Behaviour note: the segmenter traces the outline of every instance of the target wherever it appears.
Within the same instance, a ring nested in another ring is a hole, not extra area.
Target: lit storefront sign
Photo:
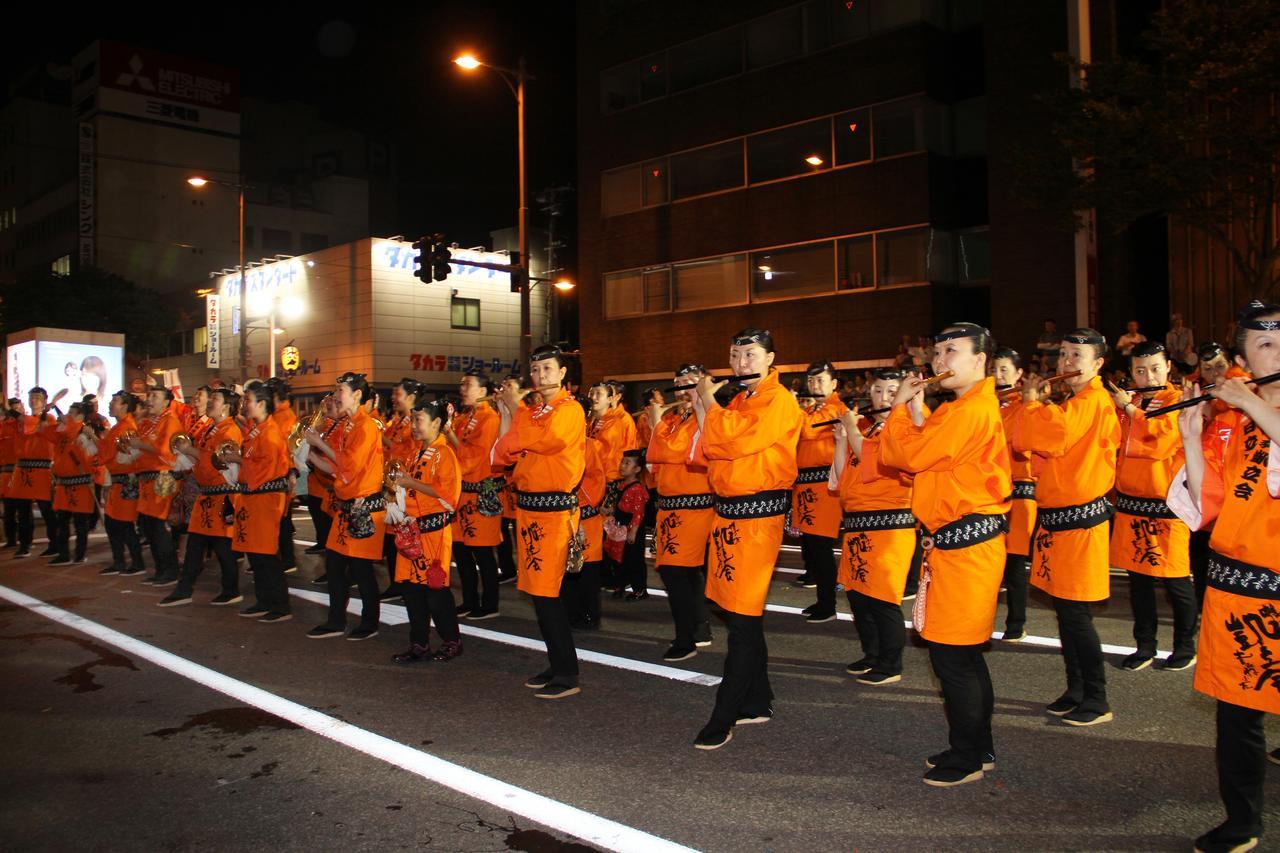
[[[464,283],[490,285],[509,293],[510,273],[468,265],[467,260],[498,264],[510,263],[509,256],[505,253],[452,249],[451,253],[454,261],[450,266],[450,276],[441,284]],[[376,269],[403,271],[407,276],[412,276],[419,253],[408,244],[383,240],[373,245],[373,262]]]

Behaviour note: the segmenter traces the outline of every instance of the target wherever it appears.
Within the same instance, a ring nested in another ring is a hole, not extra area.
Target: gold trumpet
[[[126,431],[118,436],[116,444],[118,452],[123,453],[128,453],[133,449],[131,445],[131,440],[138,437],[137,431]]]
[[[219,444],[216,448],[211,458],[211,461],[214,467],[219,470],[227,470],[228,464],[223,458],[226,453],[239,451],[239,447],[235,441],[231,440],[226,440]]]
[[[178,433],[171,437],[169,444],[170,452],[176,455],[180,452],[180,448],[184,445],[189,445],[193,444],[193,440],[188,434],[182,433]]]
[[[392,459],[385,464],[384,469],[384,484],[388,489],[393,491],[396,487],[396,481],[406,473],[406,468],[402,461],[397,459]]]
[[[289,434],[287,441],[291,453],[296,452],[305,441],[305,432],[309,430],[316,431],[325,414],[322,408],[318,408],[305,420],[299,420]]]

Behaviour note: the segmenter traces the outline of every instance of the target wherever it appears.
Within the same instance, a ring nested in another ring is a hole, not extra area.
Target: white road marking
[[[309,708],[49,604],[8,587],[0,586],[1,598],[241,702],[287,720],[314,733],[405,770],[427,780],[586,841],[615,851],[685,851],[691,849],[651,834],[474,771]]]

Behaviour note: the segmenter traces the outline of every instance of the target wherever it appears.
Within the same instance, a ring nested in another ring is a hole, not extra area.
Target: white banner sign
[[[207,294],[206,299],[206,325],[207,335],[206,368],[220,368],[220,298],[218,294]]]

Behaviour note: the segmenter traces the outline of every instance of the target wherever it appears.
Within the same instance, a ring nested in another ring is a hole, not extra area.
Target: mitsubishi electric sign
[[[185,57],[180,57],[109,41],[100,41],[98,109],[103,112],[115,112],[168,124],[238,135],[240,124],[239,76],[237,70],[210,65]]]

